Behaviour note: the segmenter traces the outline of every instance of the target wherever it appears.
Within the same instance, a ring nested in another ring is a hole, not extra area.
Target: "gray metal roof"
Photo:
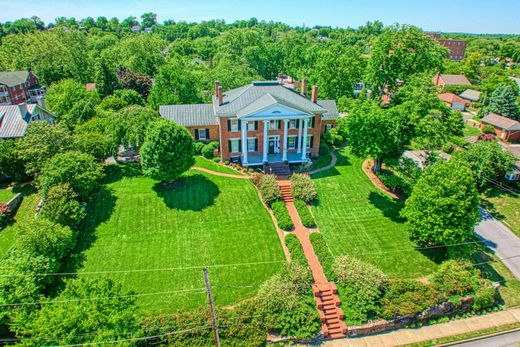
[[[228,91],[223,94],[223,104],[219,106],[216,95],[213,98],[213,102],[217,115],[235,115],[258,99],[268,94],[280,101],[300,110],[310,113],[320,113],[325,111],[323,108],[306,97],[291,89],[281,85],[278,81],[260,81]]]
[[[473,89],[468,89],[466,90],[460,94],[460,97],[472,101],[478,101],[480,98],[480,91],[472,90]]]
[[[211,104],[190,104],[186,105],[161,105],[159,108],[159,112],[163,118],[175,121],[177,123],[184,126],[194,126],[217,125],[219,124],[214,114],[213,105]]]
[[[302,109],[299,105],[295,105],[288,102],[284,99],[282,99],[269,93],[267,93],[254,101],[250,104],[237,112],[237,116],[239,117],[248,115],[265,109],[271,107],[278,105],[282,105],[300,111],[304,114],[310,114],[307,110]]]
[[[334,120],[339,117],[339,114],[335,100],[318,100],[317,104],[326,110],[326,111],[323,115],[322,119],[325,120]]]
[[[3,71],[4,72],[0,72],[0,84],[2,84],[6,85],[10,87],[18,85],[26,82],[30,73],[27,71],[11,71],[7,72]]]
[[[31,121],[31,116],[40,114],[45,117],[54,117],[53,114],[47,111],[36,104],[21,104],[19,105],[12,105],[0,106],[0,139],[17,138],[24,136],[28,126]]]

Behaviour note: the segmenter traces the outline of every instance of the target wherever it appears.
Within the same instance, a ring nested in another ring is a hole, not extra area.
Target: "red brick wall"
[[[204,126],[191,126],[187,127],[190,132],[196,141],[198,141],[195,137],[195,129],[208,129],[209,131],[209,138],[205,142],[215,141],[219,141],[220,140],[219,133],[219,126],[217,125],[208,125]]]
[[[467,44],[468,43],[464,40],[438,40],[438,42],[449,50],[449,57],[451,60],[458,61],[462,60],[464,57],[465,51]]]
[[[28,91],[30,87],[38,84],[39,82],[37,77],[31,72],[29,72],[29,78],[25,83],[11,87],[6,87],[9,94],[10,103],[13,105],[19,104],[30,101],[29,93]]]
[[[322,121],[321,134],[324,134],[326,132],[326,128],[327,124],[332,124],[332,128],[335,128],[336,126],[336,120],[324,120]]]

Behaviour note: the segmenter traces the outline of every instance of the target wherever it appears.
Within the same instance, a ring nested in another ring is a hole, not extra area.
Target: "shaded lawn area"
[[[479,128],[471,126],[467,124],[465,124],[463,131],[463,137],[466,137],[477,136],[481,134],[481,132]]]
[[[348,254],[370,262],[388,274],[406,277],[416,277],[428,274],[435,270],[436,265],[434,261],[426,255],[415,250],[416,244],[409,239],[408,233],[402,221],[399,217],[400,204],[376,188],[361,169],[362,159],[350,155],[349,150],[345,149],[336,153],[338,160],[335,167],[312,176],[316,185],[318,196],[318,201],[312,208],[316,221],[334,256]]]
[[[23,194],[23,199],[14,217],[4,229],[0,230],[0,257],[3,257],[12,246],[15,239],[14,225],[17,223],[23,223],[30,218],[34,218],[36,210],[40,197],[37,193],[33,185],[24,185],[26,186],[12,188],[12,195],[19,193]]]
[[[7,203],[15,194],[12,189],[8,188],[10,189],[0,189],[0,202]]]
[[[105,275],[122,282],[125,287],[133,289],[139,294],[185,290],[204,287],[202,265],[210,265],[209,273],[216,305],[229,305],[255,294],[260,284],[280,269],[285,259],[275,228],[268,213],[262,205],[253,185],[246,180],[215,176],[191,170],[168,188],[125,167],[123,175],[112,175],[111,182],[90,207],[80,244],[81,272],[176,268],[176,270],[139,272]],[[205,292],[201,290],[150,296],[142,296],[137,299],[142,314],[169,313],[207,305]],[[264,264],[211,267],[216,264],[228,265],[252,262],[274,262],[269,264]],[[224,286],[252,286],[252,288],[228,288]]]
[[[482,195],[482,205],[491,213],[505,224],[520,238],[520,196],[512,194],[498,188],[492,187],[485,191]]]
[[[232,174],[240,174],[239,172],[229,167],[223,166],[201,156],[195,156],[195,166],[201,167],[210,170],[221,173]]]

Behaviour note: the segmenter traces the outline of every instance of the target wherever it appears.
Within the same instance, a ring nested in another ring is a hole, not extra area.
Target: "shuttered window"
[[[241,144],[241,140],[239,139],[231,139],[229,140],[228,141],[229,152],[234,153],[240,152]]]
[[[254,152],[258,150],[258,142],[257,138],[248,138],[247,141],[247,151],[250,152]]]

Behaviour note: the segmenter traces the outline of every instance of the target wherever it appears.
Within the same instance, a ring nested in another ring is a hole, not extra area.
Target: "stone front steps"
[[[285,203],[292,202],[294,201],[294,199],[291,193],[291,182],[287,180],[285,181],[279,181],[279,183],[278,183],[282,194],[282,198]]]
[[[322,324],[322,329],[325,339],[333,339],[346,337],[347,327],[343,320],[344,314],[340,307],[340,300],[337,294],[337,290],[336,285],[332,282],[327,282],[313,285],[313,294],[319,310],[320,317]]]
[[[276,175],[278,179],[286,180],[291,174],[291,171],[288,163],[267,163],[269,164],[264,164],[264,172],[267,174],[272,174]]]

